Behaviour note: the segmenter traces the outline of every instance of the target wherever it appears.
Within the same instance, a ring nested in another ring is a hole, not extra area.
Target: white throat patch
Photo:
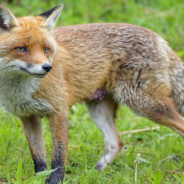
[[[29,116],[33,114],[40,114],[45,115],[43,114],[49,111],[52,111],[52,108],[48,103],[41,99],[37,99],[33,97],[34,92],[38,90],[39,88],[41,79],[32,76],[20,70],[20,66],[25,66],[27,64],[21,61],[17,60],[12,61],[7,64],[3,63],[1,57],[0,59],[0,105],[4,110],[8,112],[16,115],[20,117],[27,116]]]

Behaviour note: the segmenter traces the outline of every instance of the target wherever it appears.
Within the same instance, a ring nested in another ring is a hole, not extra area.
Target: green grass
[[[183,139],[177,134],[168,128],[160,126],[160,130],[144,132],[135,134],[123,135],[122,139],[125,145],[117,157],[112,165],[108,166],[106,170],[102,172],[99,172],[94,169],[95,164],[103,153],[103,148],[104,150],[102,135],[96,127],[91,121],[83,105],[81,104],[77,104],[70,115],[69,134],[69,145],[67,167],[66,166],[65,184],[72,184],[93,184],[107,184],[134,183],[136,162],[135,161],[139,152],[141,159],[145,159],[146,162],[138,163],[137,174],[138,183],[155,183],[153,184],[159,183],[157,177],[161,178],[162,183],[177,183],[178,179],[182,180],[182,175],[184,163],[183,149],[184,145]],[[0,156],[0,180],[7,180],[7,175],[9,174],[12,181],[17,181],[17,173],[18,161],[22,159],[22,172],[21,177],[23,182],[34,176],[33,162],[29,153],[29,149],[23,133],[23,131],[18,120],[12,116],[2,113],[1,114],[2,119],[0,133],[0,145],[1,149]],[[156,125],[147,119],[136,116],[127,108],[122,106],[120,109],[117,121],[117,126],[120,132],[131,130],[144,128],[148,126],[151,127],[155,127]],[[51,141],[51,137],[47,121],[43,121],[43,125],[48,159],[48,165],[50,165],[52,144]],[[161,160],[173,155],[178,156],[179,160],[177,163],[173,158],[163,161]]]
[[[160,126],[160,130],[151,131],[134,134],[124,135],[121,136],[125,145],[117,157],[112,165],[108,166],[105,171],[99,172],[94,169],[96,163],[100,158],[103,153],[104,147],[103,138],[100,132],[92,122],[82,104],[76,104],[72,109],[69,119],[69,140],[68,159],[66,169],[65,184],[133,184],[135,180],[136,164],[137,166],[137,178],[138,184],[171,184],[184,183],[184,177],[183,173],[184,163],[184,141],[179,135],[168,128]],[[140,25],[148,28],[156,32],[166,39],[179,56],[184,60],[184,10],[183,0],[109,0],[90,1],[86,0],[77,1],[71,0],[61,0],[47,1],[27,0],[23,1],[13,0],[8,6],[16,16],[33,15],[37,15],[61,3],[65,5],[62,15],[57,26],[71,25],[84,23],[103,22],[125,22]],[[14,182],[27,181],[34,176],[33,162],[30,155],[28,145],[18,119],[1,111],[0,132],[0,182],[7,180]],[[122,106],[119,111],[117,122],[117,126],[120,132],[148,127],[154,127],[157,125],[146,119],[136,116],[127,108]],[[48,166],[50,166],[52,147],[51,137],[48,122],[43,119],[43,126],[48,162]],[[167,158],[173,155],[178,156],[180,161],[176,162],[173,158]],[[31,183],[42,183],[41,179],[37,179]]]

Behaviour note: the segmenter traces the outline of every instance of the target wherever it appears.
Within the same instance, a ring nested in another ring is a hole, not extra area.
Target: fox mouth
[[[27,73],[32,76],[39,78],[43,78],[48,74],[46,73],[39,73],[41,74],[37,73],[32,73],[30,72],[26,69],[22,67],[20,67],[20,70],[25,71],[23,72]]]

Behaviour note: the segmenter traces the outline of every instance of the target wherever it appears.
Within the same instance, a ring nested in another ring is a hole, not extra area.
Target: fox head
[[[15,72],[27,75],[41,78],[45,76],[52,68],[51,64],[55,54],[57,48],[57,44],[54,39],[52,35],[52,31],[60,15],[64,5],[59,5],[46,12],[43,13],[36,17],[31,16],[19,18],[16,18],[10,10],[4,5],[0,3],[0,73],[10,73]]]

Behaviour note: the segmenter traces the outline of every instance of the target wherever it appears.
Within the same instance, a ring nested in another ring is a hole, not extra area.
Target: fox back
[[[160,96],[161,92],[164,95],[171,96],[174,101],[177,105],[178,110],[184,115],[181,104],[184,102],[183,89],[181,82],[183,85],[183,70],[184,66],[181,60],[168,45],[166,41],[162,39],[159,35],[148,29],[135,25],[123,23],[100,23],[98,24],[91,24],[71,26],[57,28],[54,32],[55,38],[59,45],[54,64],[58,67],[63,66],[59,69],[62,70],[69,88],[69,100],[72,105],[79,101],[86,99],[98,89],[106,89],[109,93],[113,95],[116,100],[129,106],[131,106],[132,100],[139,101],[139,106],[144,106],[145,102],[141,97],[144,92],[154,96]],[[141,115],[141,113],[133,107],[132,103],[132,110]],[[180,80],[180,82],[176,84],[176,80]],[[60,65],[58,60],[62,61]]]

